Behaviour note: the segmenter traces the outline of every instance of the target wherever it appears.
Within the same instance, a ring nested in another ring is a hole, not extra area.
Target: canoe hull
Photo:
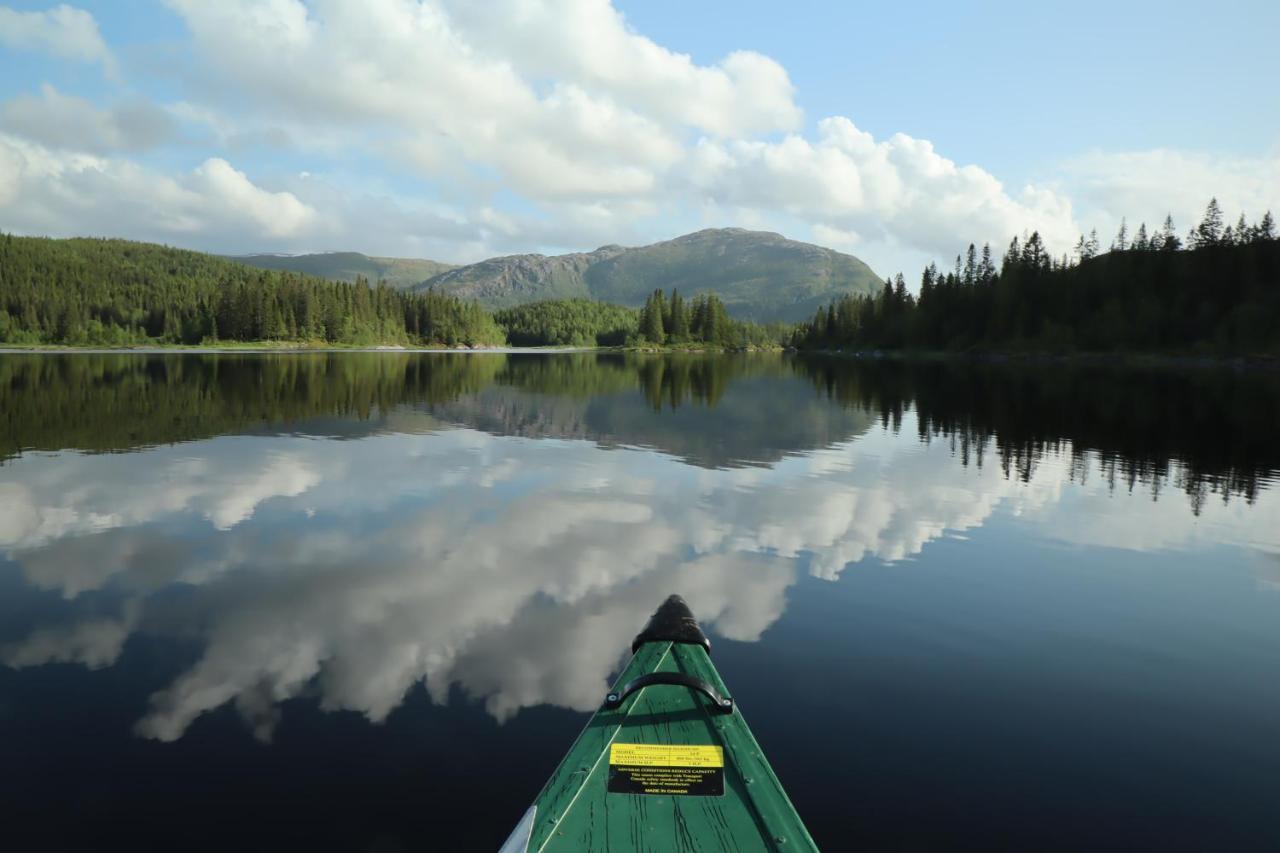
[[[503,849],[515,853],[567,851],[703,851],[817,850],[736,706],[728,714],[704,693],[682,685],[656,684],[639,689],[614,708],[603,706],[591,719]],[[681,673],[709,684],[724,698],[730,695],[710,659],[705,642],[650,640],[638,643],[635,654],[614,685],[614,693],[638,677],[653,673]]]

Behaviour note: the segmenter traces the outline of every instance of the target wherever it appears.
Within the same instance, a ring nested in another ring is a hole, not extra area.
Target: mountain
[[[590,252],[553,256],[529,254],[495,258],[441,272],[418,285],[478,301],[494,308],[553,298],[584,297],[638,307],[654,289],[679,289],[683,294],[716,293],[736,318],[764,321],[808,319],[818,307],[845,293],[875,293],[883,281],[860,259],[812,244],[790,240],[776,233],[730,228],[705,230],[637,249],[611,245]]]
[[[575,253],[548,257],[537,253],[497,257],[445,271],[422,282],[416,289],[434,289],[464,298],[477,300],[491,308],[507,307],[541,300],[580,297],[595,298],[587,283],[587,276],[594,267],[630,250],[615,246],[606,246],[589,253]]]
[[[453,265],[426,259],[414,259],[373,257],[354,252],[328,252],[312,254],[292,255],[266,254],[228,257],[232,260],[262,269],[289,271],[304,273],[332,280],[351,282],[362,276],[372,283],[383,280],[390,286],[400,289],[412,288],[427,279],[453,268]]]

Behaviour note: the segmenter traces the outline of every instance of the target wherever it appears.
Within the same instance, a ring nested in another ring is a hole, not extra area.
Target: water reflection
[[[829,398],[879,416],[882,423],[898,424],[907,408],[917,411],[916,429],[922,440],[948,439],[963,464],[982,464],[985,454],[994,452],[1004,474],[1026,478],[1044,456],[1070,455],[1072,479],[1087,480],[1093,462],[1110,487],[1145,485],[1155,499],[1170,484],[1186,493],[1198,511],[1210,493],[1229,501],[1233,495],[1251,502],[1280,469],[1280,447],[1275,440],[1275,425],[1280,422],[1280,372],[1269,370],[1085,367],[1066,365],[1041,366],[1018,364],[979,366],[954,363],[863,362],[837,359],[806,359],[803,369]]]
[[[1124,375],[1118,392],[1094,385],[1095,413],[1069,417],[1059,404],[1083,379],[789,360],[379,355],[220,358],[105,357],[0,359],[8,459],[0,470],[0,547],[33,596],[57,595],[48,618],[15,634],[6,627],[0,660],[14,669],[60,662],[100,668],[116,664],[135,635],[196,644],[198,655],[176,678],[155,688],[134,731],[145,738],[175,741],[204,713],[231,703],[260,740],[273,737],[284,701],[305,695],[327,710],[352,710],[380,722],[421,682],[439,703],[459,688],[500,721],[531,705],[594,709],[644,613],[670,591],[695,601],[699,617],[723,638],[755,641],[778,620],[801,573],[832,581],[868,557],[891,563],[915,558],[934,541],[978,529],[1000,512],[1065,545],[1141,550],[1234,546],[1280,554],[1280,509],[1266,490],[1274,448],[1253,439],[1257,415],[1275,402],[1264,394],[1216,419],[1217,430],[1202,435],[1204,412],[1224,399],[1163,401],[1167,386],[1135,399]],[[1124,414],[1176,406],[1186,418],[1127,420]],[[1192,500],[1151,500],[1172,479]],[[1115,491],[1117,472],[1152,491]],[[1242,397],[1271,378],[1236,379]],[[31,453],[29,448],[138,451]]]
[[[30,450],[124,450],[245,432],[355,438],[383,431],[414,432],[436,430],[440,420],[502,435],[593,440],[605,446],[652,446],[703,467],[762,465],[849,439],[876,422],[897,429],[906,411],[917,411],[916,430],[924,441],[940,437],[950,442],[962,464],[981,464],[991,454],[1008,476],[1026,476],[1046,454],[1070,453],[1077,477],[1087,475],[1089,453],[1110,484],[1149,486],[1154,493],[1172,483],[1200,506],[1209,493],[1252,500],[1280,468],[1280,449],[1271,439],[1280,415],[1280,373],[1273,371],[1080,368],[1064,366],[974,366],[766,356],[561,355],[348,353],[196,356],[81,355],[0,357],[0,462]]]

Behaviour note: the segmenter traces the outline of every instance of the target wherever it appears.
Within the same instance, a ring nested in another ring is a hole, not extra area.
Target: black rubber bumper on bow
[[[634,638],[632,645],[633,654],[639,650],[642,645],[648,642],[661,641],[701,645],[710,654],[711,644],[702,632],[686,602],[678,595],[673,594],[655,611],[645,629]]]

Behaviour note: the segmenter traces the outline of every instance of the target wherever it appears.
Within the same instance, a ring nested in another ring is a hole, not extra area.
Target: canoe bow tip
[[[652,615],[645,629],[635,637],[631,647],[634,654],[643,645],[648,642],[664,641],[702,645],[709,654],[711,649],[710,642],[703,633],[685,600],[680,595],[672,593]]]

